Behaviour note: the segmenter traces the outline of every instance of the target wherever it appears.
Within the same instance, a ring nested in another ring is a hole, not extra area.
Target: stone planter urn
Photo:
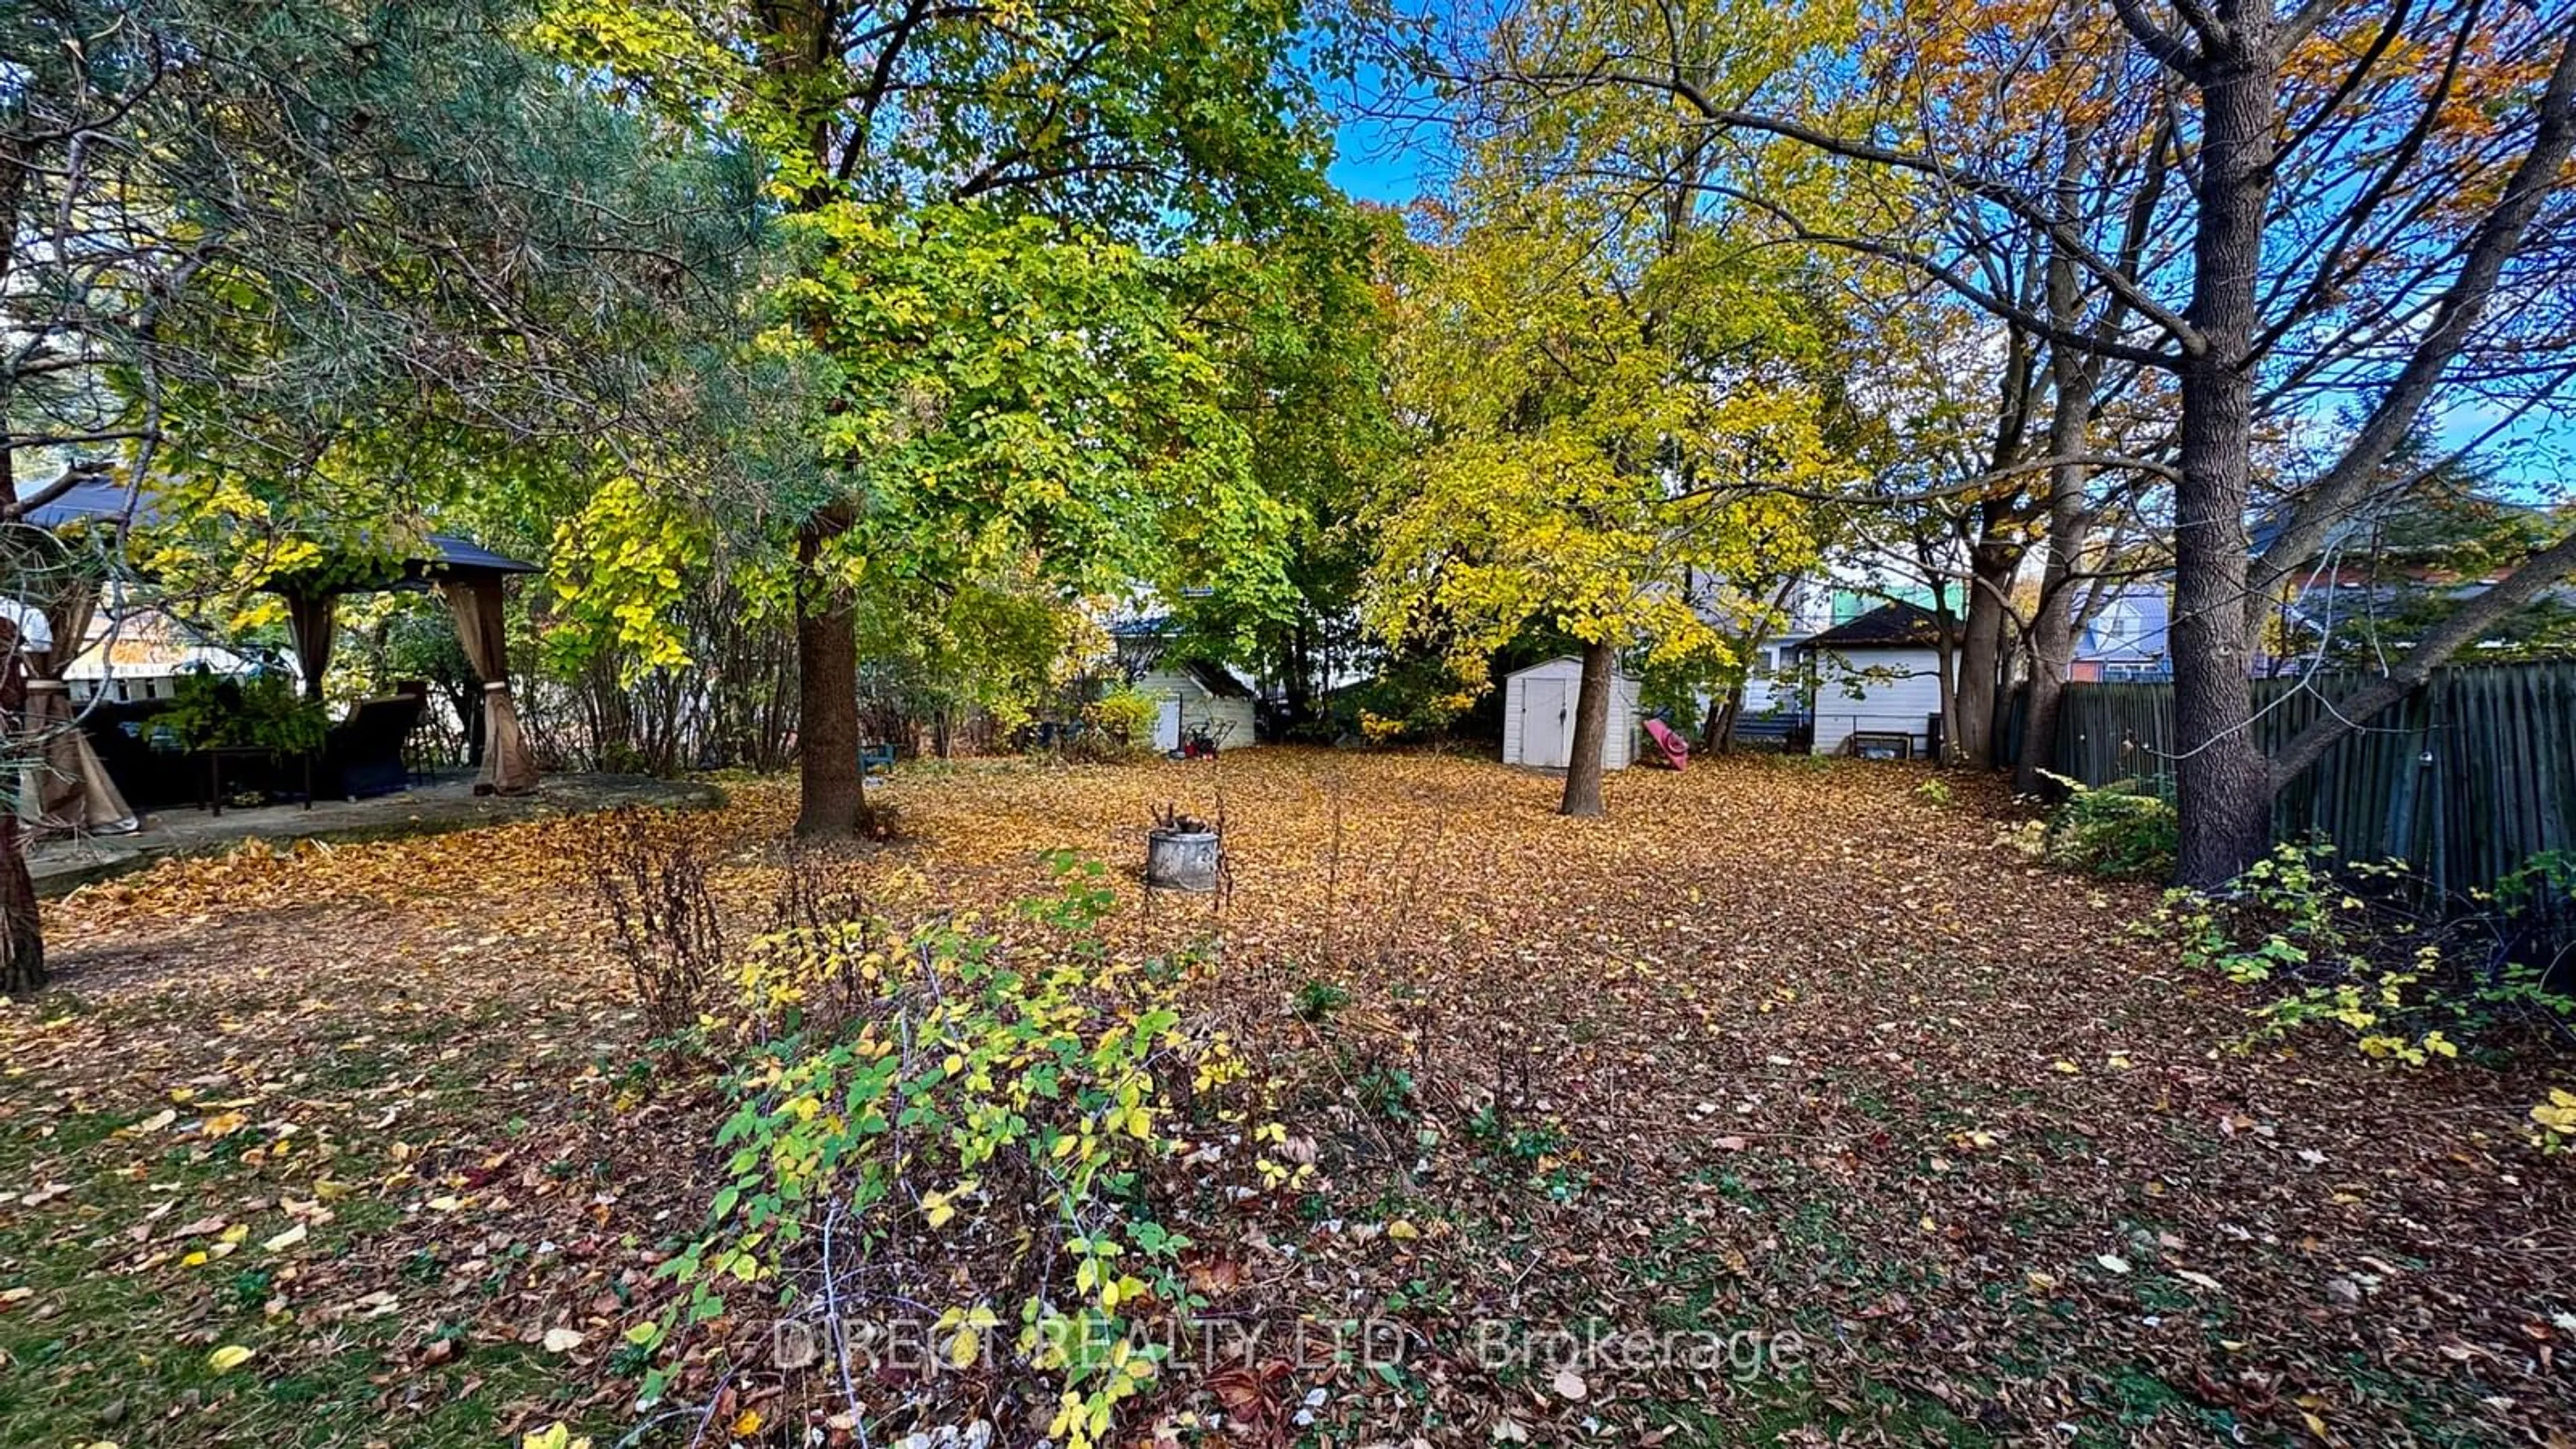
[[[1193,892],[1210,892],[1219,888],[1222,856],[1222,825],[1197,820],[1168,807],[1155,813],[1156,825],[1149,833],[1145,877],[1148,887]]]
[[[1157,828],[1149,833],[1145,883],[1152,887],[1197,892],[1216,890],[1222,838],[1214,831],[1182,831]]]

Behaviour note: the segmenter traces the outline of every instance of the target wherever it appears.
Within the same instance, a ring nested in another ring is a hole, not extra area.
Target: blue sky
[[[1346,120],[1337,134],[1337,157],[1328,171],[1328,178],[1352,198],[1402,208],[1420,194],[1419,170],[1423,157],[1419,148],[1404,145],[1379,122],[1368,117]]]

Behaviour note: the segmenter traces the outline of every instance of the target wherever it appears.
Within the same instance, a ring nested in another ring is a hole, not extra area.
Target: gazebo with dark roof
[[[538,567],[451,534],[430,532],[419,543],[381,561],[342,558],[329,567],[274,579],[264,587],[285,600],[292,639],[308,695],[319,699],[336,623],[336,600],[343,594],[434,588],[448,605],[469,664],[484,683],[485,748],[476,790],[512,794],[535,788],[539,778],[509,694],[502,588],[509,576],[539,572]],[[99,596],[100,580],[68,576],[35,603],[44,614],[53,640],[48,650],[22,650],[29,663],[30,727],[68,726],[72,715],[63,670],[79,652]],[[53,727],[48,751],[51,767],[42,817],[66,828],[129,815],[75,729]],[[85,525],[113,528],[158,523],[163,516],[148,493],[101,475],[78,481],[27,513],[25,521],[50,533]],[[58,820],[56,806],[78,818]]]

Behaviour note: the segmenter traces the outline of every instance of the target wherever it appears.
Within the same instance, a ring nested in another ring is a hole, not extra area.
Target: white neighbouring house
[[[1814,672],[1813,694],[1810,703],[1814,727],[1812,751],[1818,755],[1842,755],[1854,734],[1902,735],[1910,739],[1914,757],[1928,756],[1932,747],[1931,720],[1941,713],[1938,622],[1931,612],[1910,604],[1893,602],[1802,641],[1795,647]]]
[[[1505,764],[1544,768],[1565,768],[1570,764],[1575,710],[1579,696],[1582,662],[1575,656],[1561,656],[1526,667],[1505,677],[1502,758]],[[1611,771],[1626,768],[1633,759],[1640,715],[1638,682],[1621,672],[1613,671],[1613,697],[1603,748],[1603,766]]]
[[[1133,687],[1159,703],[1153,741],[1156,750],[1178,749],[1189,734],[1204,730],[1220,752],[1256,743],[1255,691],[1223,666],[1198,660],[1152,669],[1138,677]]]

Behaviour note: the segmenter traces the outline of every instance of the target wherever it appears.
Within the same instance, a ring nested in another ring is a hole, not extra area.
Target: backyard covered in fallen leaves
[[[2576,1406],[2561,1354],[2576,1332],[2576,1192],[2520,1126],[2538,1080],[2508,1058],[2391,1070],[2328,1038],[2244,1049],[2249,994],[2132,932],[2157,896],[2044,869],[2005,845],[2001,794],[1943,799],[1910,767],[1740,757],[1614,778],[1604,821],[1558,818],[1555,780],[1469,759],[1276,749],[1119,769],[1000,762],[906,768],[890,789],[900,837],[834,857],[836,887],[904,920],[1050,893],[1064,848],[1101,860],[1116,903],[1100,928],[1119,953],[1188,960],[1187,1010],[1224,1025],[1282,1130],[1270,1189],[1170,1194],[1171,1270],[1233,1347],[1169,1360],[1119,1410],[1111,1442],[1782,1443],[2267,1438],[2557,1443]],[[610,1442],[884,1443],[981,1422],[994,1443],[1035,1443],[1051,1412],[1008,1367],[877,1366],[847,1380],[777,1352],[757,1300],[667,1339],[639,1332],[679,1291],[657,1269],[695,1238],[723,1178],[717,1069],[649,1048],[592,877],[606,820],[576,817],[419,839],[175,861],[49,905],[56,990],[0,1017],[0,1442],[493,1444],[553,1431]],[[737,940],[776,907],[792,790],[752,780],[721,810],[658,821],[700,847]],[[1230,889],[1216,896],[1146,895],[1134,880],[1154,806],[1223,811]],[[648,1363],[672,1374],[657,1412],[634,1408]]]

